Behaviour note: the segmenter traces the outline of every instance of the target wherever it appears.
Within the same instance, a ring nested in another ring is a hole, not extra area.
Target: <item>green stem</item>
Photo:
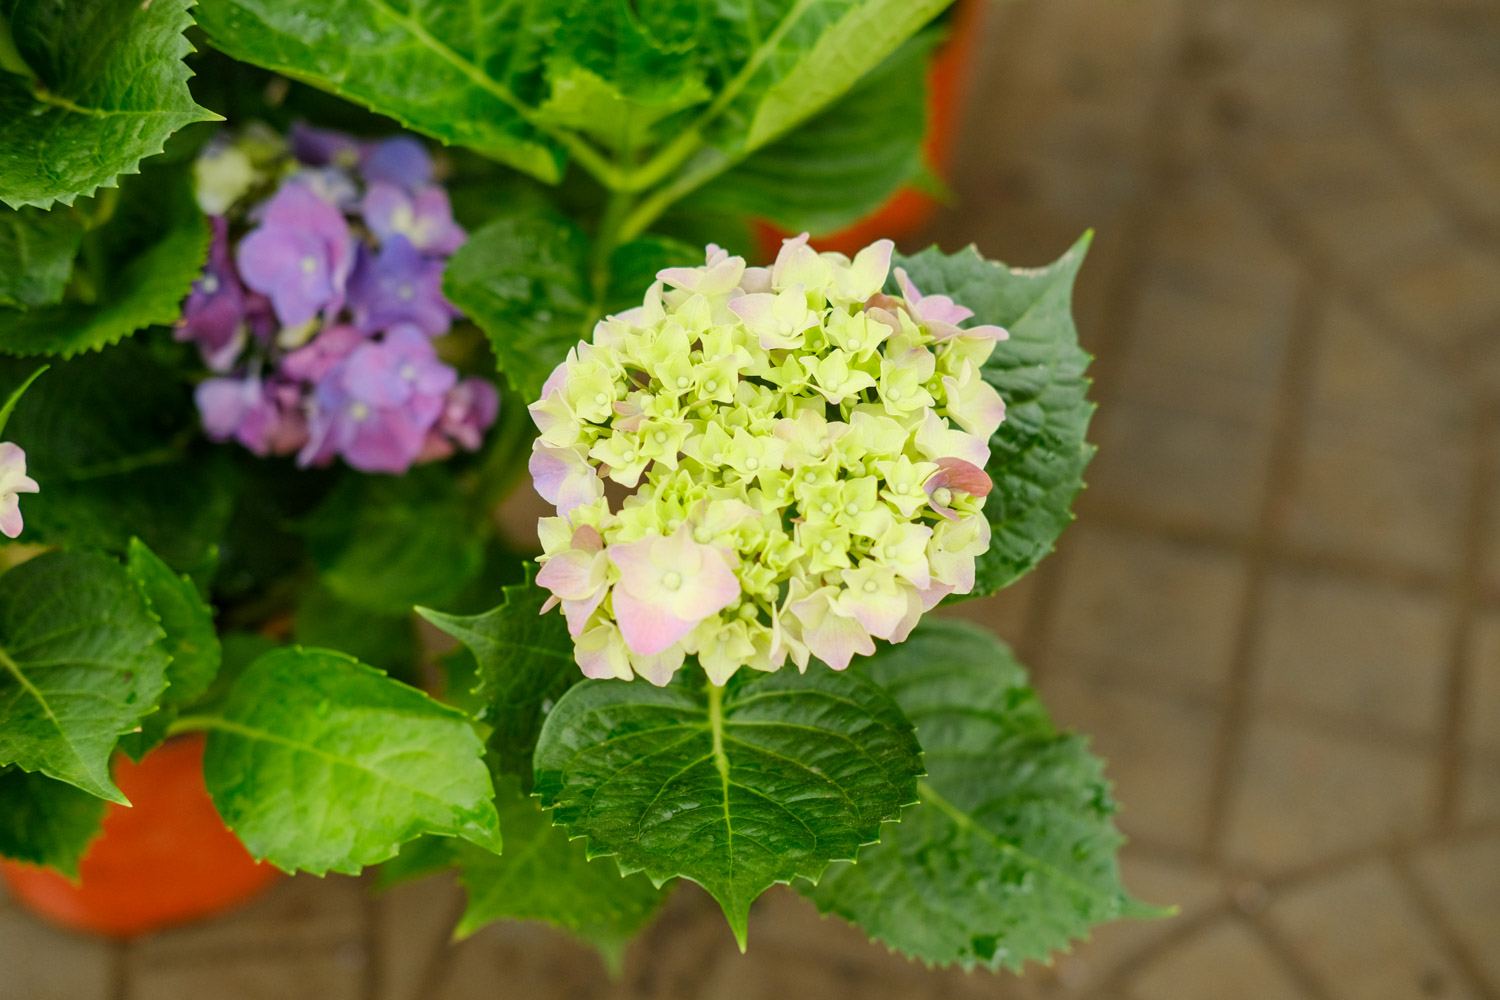
[[[222,716],[212,715],[190,715],[179,717],[169,724],[166,735],[170,737],[184,733],[222,728],[220,724],[224,722]]]
[[[695,166],[672,183],[656,191],[641,201],[620,226],[619,239],[624,242],[634,239],[643,233],[668,209],[686,195],[734,165],[737,160],[715,149],[707,148],[698,159]]]

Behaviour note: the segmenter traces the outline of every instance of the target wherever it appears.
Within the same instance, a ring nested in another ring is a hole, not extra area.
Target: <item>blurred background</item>
[[[686,885],[611,979],[594,953],[541,926],[496,925],[455,947],[447,939],[463,905],[457,888],[436,879],[373,895],[358,879],[296,877],[232,916],[122,945],[52,931],[0,898],[0,1000],[627,998],[1093,998],[1097,1000],[1495,1000],[1500,997],[1500,326],[1500,5],[1493,0],[1016,0],[984,12],[951,182],[957,198],[922,238],[1022,265],[1051,262],[1087,227],[1098,234],[1077,291],[1078,326],[1097,359],[1091,484],[1055,557],[1003,595],[956,609],[1015,644],[1060,722],[1091,734],[1117,785],[1127,884],[1145,899],[1182,908],[1172,920],[1106,927],[1073,954],[1023,976],[927,971],[887,952],[784,890],[758,904],[743,958],[709,897]]]

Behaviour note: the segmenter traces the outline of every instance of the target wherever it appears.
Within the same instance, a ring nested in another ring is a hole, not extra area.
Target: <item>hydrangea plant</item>
[[[1111,789],[1082,738],[1056,729],[1004,643],[942,614],[944,605],[1008,586],[1052,551],[1090,458],[1086,366],[1069,307],[1087,236],[1049,267],[1014,270],[968,251],[901,254],[885,239],[847,258],[804,234],[758,260],[750,221],[822,234],[857,220],[922,173],[923,76],[949,0],[435,0],[413,7],[320,0],[11,1],[0,11],[0,275],[0,531],[18,541],[0,554],[0,856],[76,873],[108,802],[123,803],[110,763],[190,733],[206,734],[204,778],[219,814],[255,857],[288,871],[349,872],[380,864],[384,882],[451,867],[470,894],[460,934],[499,919],[545,920],[592,943],[612,962],[682,880],[711,892],[744,948],[755,898],[778,882],[924,963],[1015,969],[1058,952],[1102,920],[1150,914],[1120,885]],[[531,529],[499,501],[532,487],[556,510]]]

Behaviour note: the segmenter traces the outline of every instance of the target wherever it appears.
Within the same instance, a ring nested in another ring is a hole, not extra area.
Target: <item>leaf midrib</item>
[[[333,764],[370,775],[394,787],[408,792],[418,798],[439,804],[445,811],[453,811],[460,808],[423,789],[410,786],[380,771],[354,760],[340,756],[308,743],[303,742],[268,731],[220,717],[201,717],[194,720],[195,727],[232,733],[248,739],[259,740],[283,746],[321,758]]]
[[[1060,881],[1071,886],[1085,895],[1118,907],[1120,901],[1114,893],[1104,891],[1043,859],[1000,838],[976,822],[965,812],[950,802],[934,789],[926,780],[918,780],[918,791],[920,798],[940,811],[961,829],[977,837],[1002,852],[1016,857],[1034,869],[1048,873]]]
[[[82,755],[45,696],[30,680],[5,649],[0,648],[0,662],[15,678],[22,688],[26,692],[39,704],[78,765],[87,774],[90,770]]]

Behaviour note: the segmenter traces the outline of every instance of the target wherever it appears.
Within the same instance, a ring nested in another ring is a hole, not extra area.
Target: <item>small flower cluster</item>
[[[301,466],[329,464],[336,455],[361,472],[402,473],[414,463],[447,458],[458,448],[475,450],[498,414],[499,396],[490,381],[464,378],[439,358],[431,340],[448,332],[457,313],[440,291],[446,259],[465,241],[465,231],[454,222],[447,194],[434,180],[433,164],[423,144],[404,136],[368,143],[340,133],[297,125],[290,134],[290,153],[277,137],[254,131],[211,145],[196,163],[198,198],[214,227],[207,267],[184,304],[177,338],[196,343],[213,376],[199,384],[196,396],[206,433],[215,440],[236,440],[259,456],[295,454]],[[250,228],[235,241],[230,232],[242,220]],[[268,199],[251,196],[273,186]]]
[[[992,326],[960,327],[974,313],[942,295],[922,296],[898,267],[899,297],[883,294],[893,245],[884,239],[854,257],[814,251],[803,236],[786,241],[772,268],[757,268],[710,245],[705,267],[664,269],[639,308],[603,320],[552,374],[531,411],[540,433],[530,464],[537,490],[559,513],[539,524],[545,556],[538,580],[562,606],[585,675],[667,683],[690,654],[721,685],[742,666],[774,672],[790,658],[802,670],[813,656],[837,670],[874,651],[874,639],[903,642],[922,615],[945,596],[973,589],[976,559],[989,545],[990,529],[981,509],[992,484],[985,470],[989,439],[1004,419],[1004,402],[979,371],[1005,330]],[[605,495],[604,478],[632,492],[616,509]]]

